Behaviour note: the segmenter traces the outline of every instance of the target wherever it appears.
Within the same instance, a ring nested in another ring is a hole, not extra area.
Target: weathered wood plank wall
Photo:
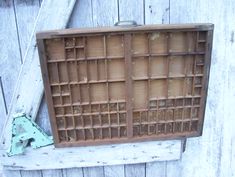
[[[182,176],[187,176],[189,173],[192,176],[217,176],[233,176],[235,171],[233,151],[232,149],[235,149],[234,142],[235,134],[235,130],[231,128],[234,123],[234,117],[227,114],[228,110],[231,110],[232,104],[231,100],[234,100],[234,94],[229,97],[228,92],[232,93],[229,87],[235,80],[229,80],[229,78],[233,77],[234,71],[230,70],[231,64],[234,60],[234,44],[232,40],[235,28],[235,22],[233,19],[235,16],[235,5],[234,0],[215,1],[205,0],[192,0],[182,3],[182,0],[173,0],[170,5],[170,23],[179,23],[210,22],[215,24],[211,71],[206,112],[206,118],[204,124],[204,131],[202,137],[198,138],[189,139],[187,145],[187,149],[181,161],[182,170]]]
[[[31,0],[27,1],[21,0],[9,0],[5,1],[0,1],[0,56],[0,104],[0,135],[1,135],[8,111],[10,107],[10,103],[12,98],[14,89],[23,60],[30,37],[34,24],[36,18],[40,7],[40,0]],[[25,174],[31,173],[33,174],[27,176],[32,176],[34,174],[38,171],[32,172],[22,172],[22,173],[18,171],[14,172],[6,172],[6,176],[13,176],[15,177],[26,176]]]
[[[20,67],[22,63],[22,57],[19,40],[18,41],[19,36],[17,32],[18,28],[16,21],[16,15],[15,8],[13,0],[7,1],[0,1],[0,42],[0,84],[1,88],[0,89],[0,97],[1,95],[0,102],[0,135],[2,130],[6,116],[7,111],[8,111],[11,99],[14,89]]]
[[[111,25],[118,20],[136,20],[139,24],[184,23],[208,22],[215,23],[214,40],[210,81],[203,137],[188,139],[186,150],[182,157],[182,160],[178,161],[112,166],[56,170],[32,171],[22,171],[6,172],[6,176],[23,177],[35,176],[45,177],[47,176],[60,177],[74,176],[79,177],[104,177],[109,177],[113,176],[118,177],[130,176],[143,177],[181,177],[229,177],[235,176],[235,130],[233,127],[235,124],[234,116],[235,112],[233,105],[235,105],[235,51],[234,37],[235,29],[235,0],[216,0],[212,1],[208,0],[190,0],[186,1],[178,0],[138,0],[134,1],[128,0],[80,0],[76,5],[68,27],[90,27]],[[10,102],[12,93],[17,76],[28,37],[24,35],[24,28],[30,31],[30,25],[22,25],[26,23],[34,24],[33,16],[37,14],[40,0],[11,0],[9,1],[0,1],[0,27],[0,42],[1,46],[0,51],[0,75],[2,82],[2,90],[0,87],[0,131],[2,121]],[[46,132],[50,132],[47,109],[45,105],[45,101],[43,98],[38,117],[38,123],[43,126]]]

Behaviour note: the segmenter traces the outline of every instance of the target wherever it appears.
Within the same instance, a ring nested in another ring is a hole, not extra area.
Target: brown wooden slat
[[[132,122],[133,124],[132,104],[133,100],[132,91],[132,77],[131,79],[132,73],[132,62],[131,41],[132,39],[131,34],[126,34],[124,35],[124,39],[125,57],[125,63],[126,77],[125,75],[126,81],[126,98],[127,116],[127,129],[128,127],[127,134],[128,138],[131,138],[133,135],[133,129]]]

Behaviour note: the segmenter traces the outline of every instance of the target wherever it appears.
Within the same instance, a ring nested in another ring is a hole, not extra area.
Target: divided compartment
[[[140,55],[147,54],[149,49],[149,47],[148,34],[144,33],[133,33],[132,36],[132,51],[133,55]]]
[[[132,71],[133,77],[137,79],[140,78],[144,78],[148,77],[148,58],[146,57],[136,57],[132,59]]]
[[[143,109],[147,107],[148,101],[147,102],[148,98],[148,82],[146,81],[135,81],[133,84],[133,109]]]
[[[169,36],[169,52],[188,52],[188,46],[189,48],[188,44],[187,35],[185,32],[171,32],[173,33],[169,33],[168,38]]]
[[[103,142],[121,142],[130,138],[144,139],[150,136],[154,138],[163,137],[191,136],[201,128],[200,122],[203,118],[201,113],[204,109],[202,94],[204,92],[205,74],[207,55],[206,47],[208,43],[208,31],[192,31],[187,29],[181,30],[174,29],[168,30],[151,29],[137,32],[131,31],[72,35],[54,39],[46,39],[44,43],[47,54],[45,59],[47,67],[48,75],[53,106],[55,117],[50,119],[55,119],[57,130],[52,134],[57,134],[59,138],[58,142],[70,142],[74,145],[89,145],[92,141]],[[130,65],[126,65],[130,62],[126,60],[131,60]],[[128,88],[132,93],[128,94]],[[132,122],[128,121],[132,118]],[[133,137],[129,136],[133,133]],[[128,43],[126,39],[130,40]]]
[[[187,73],[185,71],[186,69],[186,58],[185,60],[184,56],[171,56],[169,59],[169,76],[172,77],[183,76]]]
[[[56,39],[51,39],[45,40],[46,50],[48,55],[47,58],[48,61],[54,61],[64,59],[65,54],[64,43],[62,38],[54,38]]]
[[[149,51],[150,50],[152,54],[164,54],[168,52],[167,49],[168,51],[168,45],[167,47],[168,41],[168,34],[165,32],[154,32],[149,34],[149,41],[150,47]]]
[[[86,52],[88,58],[91,57],[104,57],[105,53],[104,55],[105,48],[104,41],[104,37],[101,35],[98,35],[94,36],[90,36],[86,37],[86,46],[87,44],[86,49],[87,47]]]
[[[107,47],[106,46],[107,54],[105,54],[109,57],[116,57],[116,56],[120,57],[124,57],[124,48],[123,35],[107,35],[105,39],[106,39],[106,43]]]
[[[168,96],[171,97],[182,96],[180,97],[184,96],[184,89],[185,91],[184,86],[185,88],[184,84],[185,85],[184,83],[184,79],[178,78],[180,79],[176,78],[178,79],[173,78],[175,79],[169,79],[168,84]]]
[[[107,70],[108,76],[108,80],[124,80],[125,78],[125,62],[124,58],[116,58],[114,59],[109,59],[107,60],[108,64],[107,63],[108,67],[107,65],[108,68]]]
[[[151,80],[150,83],[150,88],[149,93],[150,91],[150,97],[153,98],[166,98],[167,94],[167,81],[164,79],[159,79],[155,80]]]
[[[150,76],[153,78],[162,77],[166,77],[167,75],[167,57],[161,56],[156,56],[154,57],[150,57]]]

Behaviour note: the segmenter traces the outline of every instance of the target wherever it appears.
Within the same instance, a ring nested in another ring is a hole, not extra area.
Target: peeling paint
[[[234,31],[231,32],[230,42],[233,44],[234,42]]]
[[[11,8],[12,6],[12,0],[0,0],[0,8]]]
[[[149,7],[150,13],[153,13],[152,8],[152,6],[150,4]]]

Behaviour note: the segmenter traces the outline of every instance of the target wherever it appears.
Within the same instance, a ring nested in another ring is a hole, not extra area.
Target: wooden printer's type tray
[[[84,29],[73,29],[43,32],[37,34],[37,40],[44,83],[51,124],[56,147],[91,145],[124,142],[164,139],[171,139],[185,137],[200,136],[202,131],[209,74],[213,28],[213,24],[193,24],[189,25],[159,25],[128,27],[119,27]]]

